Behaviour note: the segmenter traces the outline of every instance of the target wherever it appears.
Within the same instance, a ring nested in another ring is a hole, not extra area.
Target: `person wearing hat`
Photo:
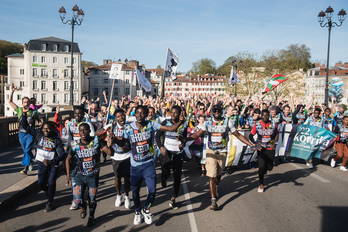
[[[227,147],[229,139],[229,133],[232,133],[238,139],[249,146],[254,146],[246,138],[237,131],[232,122],[232,121],[227,118],[222,116],[222,105],[214,105],[212,108],[212,118],[204,123],[198,131],[187,138],[181,140],[183,147],[187,141],[191,141],[203,136],[206,131],[208,135],[208,142],[206,150],[206,166],[207,174],[206,174],[209,178],[209,188],[211,196],[211,203],[210,210],[218,210],[217,199],[218,195],[217,191],[217,187],[221,179],[222,170],[224,170],[227,153]]]

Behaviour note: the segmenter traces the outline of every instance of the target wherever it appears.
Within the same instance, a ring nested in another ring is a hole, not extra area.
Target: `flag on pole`
[[[168,71],[173,80],[177,79],[176,78],[177,67],[179,60],[178,62],[178,57],[176,52],[172,51],[169,47],[168,49],[167,56],[164,71]]]
[[[237,82],[240,83],[240,82],[236,73],[233,68],[233,65],[231,69],[230,80],[230,84]]]
[[[276,74],[272,76],[269,81],[265,86],[264,91],[263,89],[262,94],[267,93],[265,92],[270,92],[275,89],[278,85],[287,80],[289,79],[285,76],[280,74]]]
[[[140,84],[146,92],[151,92],[151,88],[152,86],[149,80],[136,68],[136,72],[137,76],[138,79]]]

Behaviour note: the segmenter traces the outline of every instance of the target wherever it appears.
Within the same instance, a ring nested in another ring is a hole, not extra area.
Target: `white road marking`
[[[330,181],[323,178],[318,175],[313,173],[308,170],[303,168],[303,167],[293,163],[289,163],[289,164],[298,169],[304,172],[310,176],[320,181],[325,183],[329,183]]]
[[[194,232],[198,232],[197,226],[193,210],[192,209],[191,200],[190,202],[190,197],[186,183],[186,181],[185,181],[181,184],[183,185],[184,195],[185,197],[187,210],[190,223],[191,231]],[[182,172],[182,176],[181,177],[183,181],[185,178],[184,174]]]

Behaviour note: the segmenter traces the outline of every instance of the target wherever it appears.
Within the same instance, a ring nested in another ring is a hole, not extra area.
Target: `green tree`
[[[208,58],[203,58],[194,62],[193,61],[191,72],[195,74],[201,75],[208,74],[215,74],[216,70],[216,63],[212,60]]]
[[[161,65],[159,65],[161,64],[157,65],[156,69],[162,69]]]
[[[83,71],[85,71],[89,68],[93,66],[97,66],[97,64],[91,61],[86,61],[82,60],[81,64],[82,64]]]
[[[22,53],[23,51],[23,45],[19,44],[20,43],[15,43],[8,41],[4,40],[0,40],[0,73],[4,73],[7,74],[7,60],[6,56],[16,53]]]

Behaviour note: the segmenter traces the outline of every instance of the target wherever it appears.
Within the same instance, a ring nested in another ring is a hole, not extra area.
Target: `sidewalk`
[[[36,187],[37,181],[37,166],[38,165],[34,164],[34,171],[28,171],[28,176],[20,174],[20,172],[22,169],[21,163],[23,155],[23,151],[19,143],[15,143],[4,147],[0,148],[0,203],[0,210],[2,210],[7,206],[14,202],[20,197],[25,194],[32,189]]]

